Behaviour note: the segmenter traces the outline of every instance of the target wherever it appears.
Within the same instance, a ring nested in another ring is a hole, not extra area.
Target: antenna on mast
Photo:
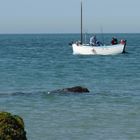
[[[104,45],[104,35],[102,26],[100,27],[102,39]]]
[[[83,44],[83,24],[82,21],[83,23],[82,19],[83,21],[82,16],[83,16],[82,13],[82,0],[81,2],[81,44]]]

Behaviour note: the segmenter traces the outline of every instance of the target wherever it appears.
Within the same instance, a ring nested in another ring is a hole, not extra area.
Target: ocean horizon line
[[[38,35],[36,34],[41,35],[41,34],[44,35],[50,35],[63,34],[69,34],[67,35],[72,34],[81,34],[79,33],[63,33],[57,32],[59,33],[55,32],[57,33],[0,33],[0,35]],[[125,32],[119,33],[120,32],[116,33],[110,32],[106,33],[108,32],[104,33],[101,33],[97,32],[99,33],[94,32],[96,33],[91,32],[87,33],[88,32],[82,33],[84,34],[140,34],[140,33],[130,32],[131,33],[127,32],[129,33],[123,33]]]

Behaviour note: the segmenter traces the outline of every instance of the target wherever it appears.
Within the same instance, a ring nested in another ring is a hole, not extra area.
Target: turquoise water
[[[78,140],[76,139],[85,140],[85,139],[92,140],[94,139],[99,140],[139,140],[140,138],[140,118],[139,120],[140,112],[140,34],[115,34],[120,39],[127,39],[127,53],[113,56],[86,56],[72,55],[72,51],[68,43],[79,38],[79,34],[38,34],[28,35],[0,35],[0,111],[7,111],[19,115],[24,119],[28,140]],[[86,94],[73,95],[59,94],[48,95],[48,92],[52,90],[75,86],[80,85],[86,87],[90,90],[90,93]],[[99,39],[109,43],[114,34],[105,34],[103,38],[100,34],[96,34]],[[87,35],[87,40],[89,39],[89,35]]]

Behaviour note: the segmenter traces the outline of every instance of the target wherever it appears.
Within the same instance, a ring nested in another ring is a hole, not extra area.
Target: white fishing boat
[[[82,25],[82,1],[81,3],[81,41],[79,41],[72,43],[71,44],[73,52],[73,54],[84,55],[114,55],[118,54],[123,53],[125,52],[126,42],[126,40],[121,40],[118,44],[112,45],[106,45],[102,44],[98,46],[94,46],[89,44],[84,44],[83,41]]]
[[[125,51],[125,49],[126,41],[122,40],[122,42],[118,44],[114,45],[106,45],[96,46],[92,46],[88,44],[74,43],[72,44],[73,54],[84,55],[114,55],[122,53],[126,52]]]

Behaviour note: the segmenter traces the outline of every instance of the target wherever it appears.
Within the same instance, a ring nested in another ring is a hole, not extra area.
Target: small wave
[[[12,93],[9,92],[5,93],[7,92],[0,93],[0,96],[30,96],[37,95],[46,94],[49,92],[43,91],[38,91],[36,92],[10,92]]]

